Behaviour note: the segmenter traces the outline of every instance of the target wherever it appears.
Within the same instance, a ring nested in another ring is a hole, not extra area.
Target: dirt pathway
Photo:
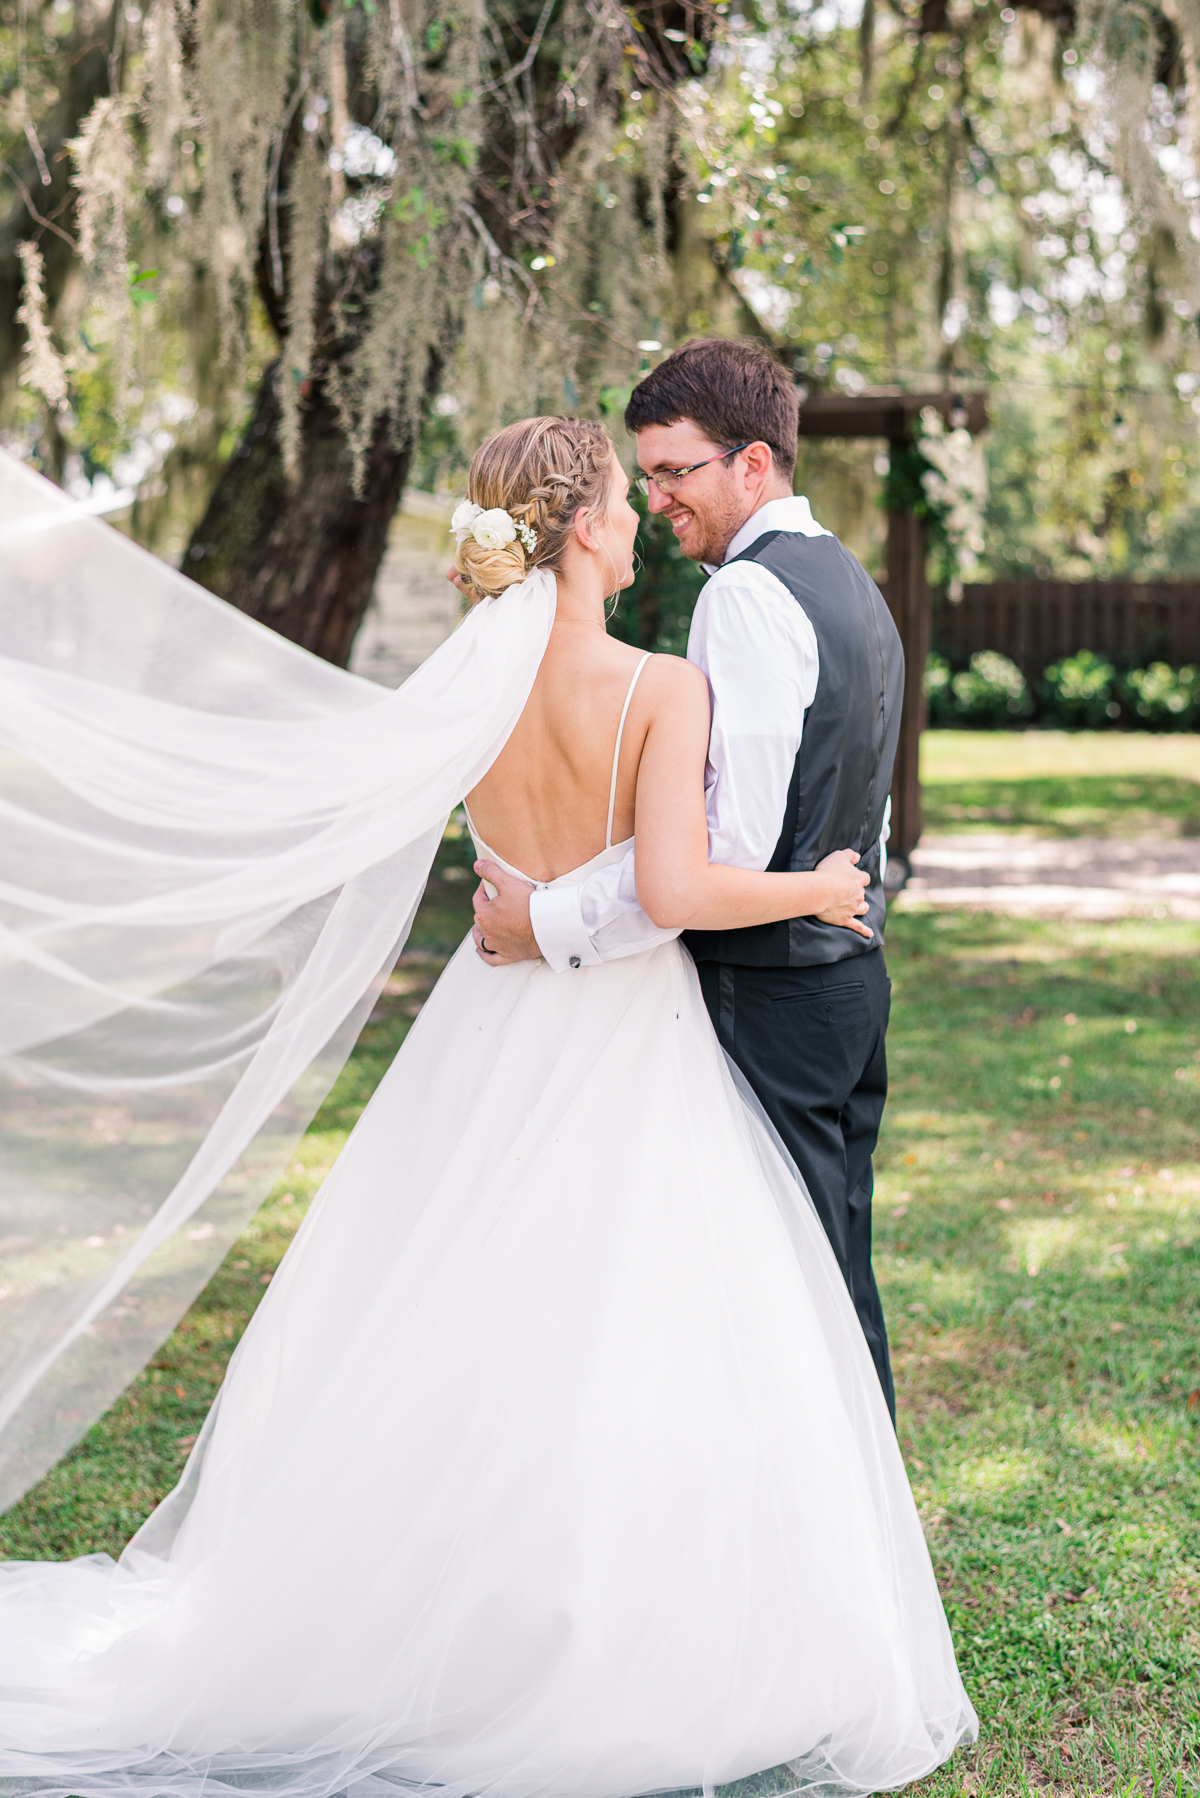
[[[957,834],[926,833],[911,857],[912,872],[905,889],[892,903],[902,909],[931,906],[978,907],[1015,914],[1040,914],[1102,919],[1128,915],[1200,919],[1200,839],[1184,837],[1047,837],[1028,832],[993,831]]]

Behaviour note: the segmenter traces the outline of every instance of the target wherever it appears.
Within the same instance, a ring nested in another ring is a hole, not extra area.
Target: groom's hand
[[[529,959],[539,959],[541,954],[531,927],[529,902],[533,887],[523,880],[506,872],[490,861],[475,861],[474,870],[481,878],[481,884],[473,896],[475,923],[472,934],[481,960],[492,966],[506,965]],[[496,889],[496,898],[489,898],[482,881]]]

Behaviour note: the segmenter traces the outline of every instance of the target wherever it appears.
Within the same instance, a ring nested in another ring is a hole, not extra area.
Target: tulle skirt
[[[427,1786],[450,1798],[604,1798],[724,1784],[771,1768],[770,1792],[870,1793],[928,1772],[975,1732],[911,1494],[871,1361],[835,1264],[803,1188],[718,1050],[689,957],[678,945],[560,976],[538,963],[487,970],[465,943],[451,963],[317,1198],[243,1339],[181,1480],[121,1557],[0,1567],[0,1791],[61,1794],[374,1798]]]

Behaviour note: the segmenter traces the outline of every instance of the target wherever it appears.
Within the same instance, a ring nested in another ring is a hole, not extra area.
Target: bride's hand
[[[857,852],[845,849],[831,853],[819,863],[816,872],[826,875],[834,884],[835,895],[829,906],[815,915],[820,921],[852,930],[870,940],[874,938],[872,930],[858,921],[869,909],[863,891],[869,884],[870,876],[856,867],[860,857]]]

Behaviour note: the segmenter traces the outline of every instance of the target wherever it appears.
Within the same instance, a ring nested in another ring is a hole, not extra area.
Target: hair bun
[[[516,542],[499,549],[485,548],[468,536],[456,552],[456,566],[475,591],[483,597],[495,596],[525,579],[527,574],[525,553],[520,543]]]
[[[455,565],[479,596],[493,596],[522,581],[538,567],[557,572],[580,510],[592,519],[600,517],[609,503],[615,452],[611,441],[600,424],[553,416],[538,416],[507,426],[485,442],[472,459],[467,482],[467,496],[450,524],[460,539]],[[515,527],[516,539],[489,549],[472,535],[481,513],[506,513],[505,537]]]

